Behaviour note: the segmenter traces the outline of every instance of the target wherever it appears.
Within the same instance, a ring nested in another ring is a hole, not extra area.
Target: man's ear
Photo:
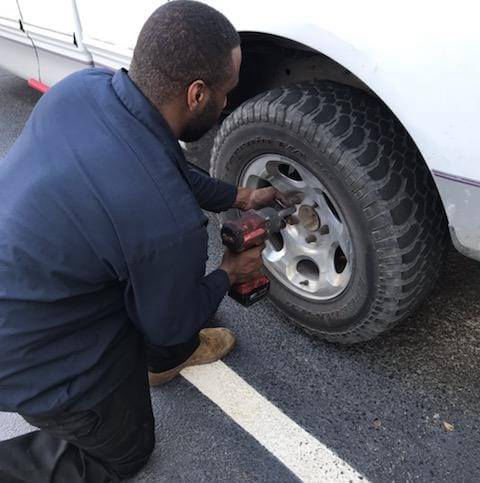
[[[207,88],[205,84],[202,80],[197,80],[192,82],[189,86],[187,90],[187,106],[188,110],[192,112],[197,110],[202,107],[205,103],[207,99]]]

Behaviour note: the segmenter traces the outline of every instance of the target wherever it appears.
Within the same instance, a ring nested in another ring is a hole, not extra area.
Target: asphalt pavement
[[[267,300],[247,310],[226,297],[212,323],[233,329],[238,339],[236,350],[223,361],[250,386],[298,425],[372,482],[480,482],[479,403],[480,315],[480,264],[466,258],[452,250],[438,286],[428,300],[418,312],[392,331],[373,341],[351,347],[332,345],[311,337],[294,326]],[[282,482],[299,481],[294,473],[185,378],[179,377],[163,388],[152,390],[157,439],[156,449],[146,468],[135,478],[135,482],[238,482],[243,481]],[[0,70],[0,157],[4,155],[20,131],[40,95],[26,87],[26,82]],[[0,440],[26,431],[26,425],[15,415],[0,412]],[[209,270],[218,266],[222,251],[216,218],[211,215],[209,224],[210,242]],[[208,141],[194,146],[191,152],[204,164],[208,158]],[[311,481],[325,481],[321,473]]]

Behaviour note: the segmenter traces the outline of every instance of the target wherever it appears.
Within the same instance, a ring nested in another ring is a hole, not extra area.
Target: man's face
[[[208,89],[209,93],[204,102],[202,109],[195,113],[186,125],[179,139],[186,142],[193,142],[199,139],[215,125],[227,103],[227,96],[229,92],[235,88],[238,82],[241,60],[241,51],[240,47],[236,47],[232,52],[232,60],[233,68],[229,79],[223,85],[213,89]]]

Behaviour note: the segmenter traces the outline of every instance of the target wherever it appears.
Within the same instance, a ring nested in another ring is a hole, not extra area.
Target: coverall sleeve
[[[206,276],[205,271],[207,256],[207,236],[205,228],[200,228],[189,234],[183,236],[169,247],[164,247],[156,253],[129,264],[129,277],[125,293],[125,303],[130,318],[144,336],[147,343],[160,346],[169,346],[183,343],[189,340],[207,324],[215,312],[230,286],[229,278],[225,271],[218,269]]]
[[[231,184],[214,178],[195,167],[189,164],[189,175],[192,189],[201,208],[208,211],[217,212],[225,211],[231,208],[235,201],[237,194],[237,188]]]

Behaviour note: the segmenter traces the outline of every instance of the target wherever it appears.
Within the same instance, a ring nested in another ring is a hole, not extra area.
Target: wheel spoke
[[[322,227],[325,231],[328,226],[328,238],[333,242],[338,243],[341,247],[345,254],[350,253],[351,248],[349,235],[344,224],[340,221],[327,202],[323,192],[317,198],[318,210],[320,214]]]
[[[290,227],[282,231],[282,234],[284,242],[284,246],[285,250],[290,258],[300,257],[306,255],[305,247],[300,241],[300,237],[296,231],[296,227]]]

